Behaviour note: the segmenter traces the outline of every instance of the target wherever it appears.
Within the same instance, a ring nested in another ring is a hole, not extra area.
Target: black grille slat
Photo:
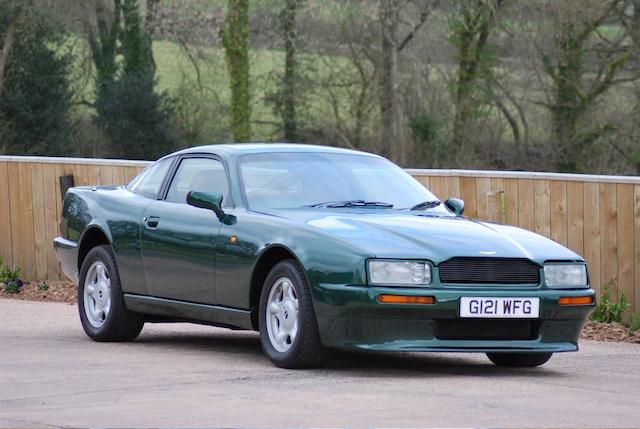
[[[539,321],[517,320],[507,320],[473,319],[466,320],[456,319],[436,320],[435,333],[436,338],[446,340],[531,340],[538,337],[539,325]]]
[[[538,265],[527,259],[517,258],[489,258],[467,257],[456,257],[442,263],[439,266],[440,279],[442,283],[467,284],[477,283],[484,284],[536,284],[540,282],[540,274]]]

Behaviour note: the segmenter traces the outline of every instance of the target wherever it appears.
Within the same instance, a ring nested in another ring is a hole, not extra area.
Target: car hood
[[[478,257],[527,258],[540,264],[552,260],[583,260],[579,255],[549,239],[526,230],[511,226],[482,222],[464,217],[428,215],[424,213],[399,213],[395,211],[362,209],[358,211],[327,209],[312,209],[308,210],[275,210],[265,213],[303,223],[334,235],[380,258],[414,258],[427,259],[437,264],[455,256]]]

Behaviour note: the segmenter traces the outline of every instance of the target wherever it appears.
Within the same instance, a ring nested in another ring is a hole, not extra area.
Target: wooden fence
[[[440,198],[457,197],[465,200],[465,214],[472,217],[520,226],[548,237],[576,251],[588,261],[592,285],[599,292],[603,284],[609,284],[611,296],[615,299],[624,291],[633,312],[640,313],[640,177],[599,176],[544,173],[451,170],[407,170]],[[114,160],[0,156],[0,255],[6,263],[19,265],[26,279],[59,279],[62,275],[52,247],[52,240],[57,235],[61,208],[59,176],[73,175],[76,185],[125,184],[145,166],[146,162]]]

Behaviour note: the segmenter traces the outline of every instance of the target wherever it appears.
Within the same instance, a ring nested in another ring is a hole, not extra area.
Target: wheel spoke
[[[288,283],[287,296],[290,300],[294,301],[297,300],[295,293],[295,290],[290,283]]]
[[[103,264],[102,266],[101,264],[96,267],[96,271],[98,280],[100,280],[104,281],[108,280],[106,276],[106,269],[105,271]]]
[[[290,295],[291,285],[288,281],[287,282],[286,280],[282,282],[282,300],[286,299]]]
[[[92,283],[85,285],[85,291],[89,296],[93,296],[94,295],[96,291],[95,284],[90,284]]]
[[[281,308],[281,304],[277,302],[271,302],[270,306],[269,304],[269,309],[272,314],[275,314],[280,312]]]
[[[288,334],[286,331],[282,330],[280,330],[277,334],[275,339],[278,344],[283,345],[285,344],[285,341],[288,336]]]

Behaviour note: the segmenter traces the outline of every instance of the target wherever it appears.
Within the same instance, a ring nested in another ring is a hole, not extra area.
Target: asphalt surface
[[[66,304],[0,300],[0,427],[120,427],[129,426],[164,427],[437,427],[640,427],[640,345],[613,343],[583,342],[579,353],[557,354],[543,367],[531,370],[499,369],[480,354],[393,354],[338,352],[324,369],[309,371],[278,370],[263,356],[257,334],[184,324],[147,325],[135,343],[94,343],[85,336],[80,326],[75,307]]]

